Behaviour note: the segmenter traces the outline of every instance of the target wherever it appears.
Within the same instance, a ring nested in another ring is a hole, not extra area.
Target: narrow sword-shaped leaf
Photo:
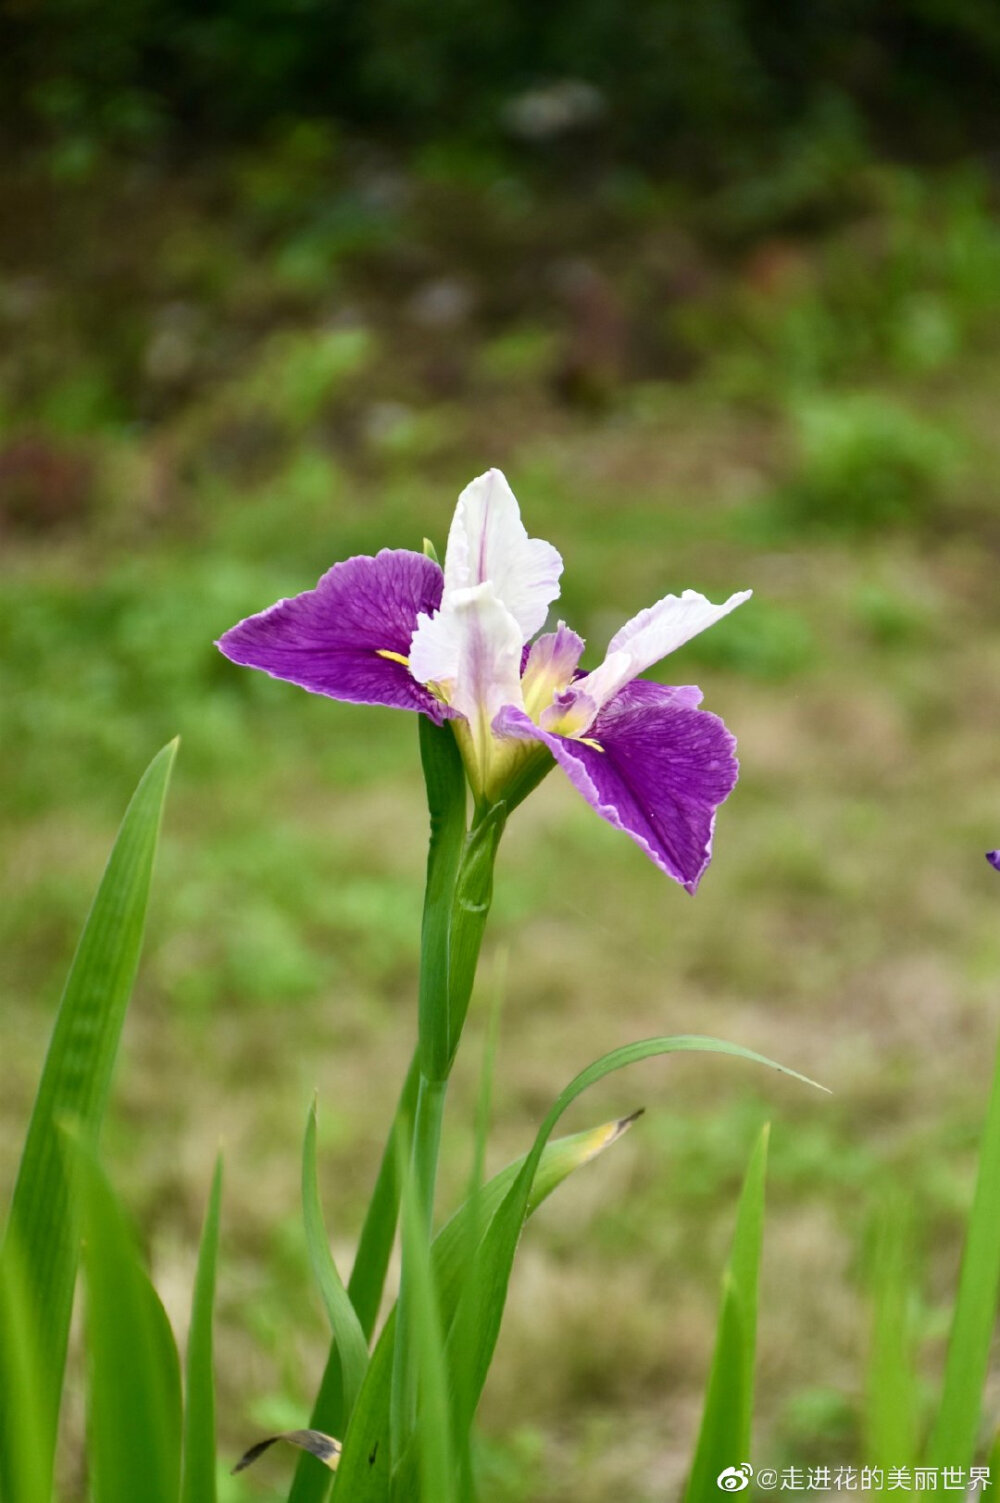
[[[368,1364],[368,1344],[350,1297],[342,1282],[330,1249],[324,1225],[318,1190],[316,1132],[316,1104],[314,1100],[309,1112],[303,1148],[302,1189],[305,1232],[310,1262],[340,1355],[341,1385],[341,1414],[335,1417],[330,1429],[342,1433],[350,1416]]]
[[[483,1235],[484,1223],[481,1206],[481,1194],[485,1177],[486,1152],[491,1118],[496,1055],[507,965],[507,952],[504,948],[496,956],[491,1003],[484,1045],[475,1123],[473,1153],[467,1198],[467,1223],[466,1248],[462,1256],[463,1266],[470,1274],[474,1267],[476,1249]],[[470,1435],[468,1431],[453,1436],[463,1495],[471,1498],[474,1488]],[[465,1354],[475,1344],[460,1330],[455,1333],[453,1344],[456,1364],[450,1375],[454,1392],[461,1393],[470,1381],[465,1370]],[[459,1299],[459,1309],[468,1308],[468,1302]]]
[[[868,1367],[865,1411],[865,1454],[875,1466],[903,1468],[911,1466],[916,1458],[916,1422],[920,1407],[909,1315],[913,1281],[906,1248],[911,1221],[900,1198],[888,1192],[875,1230],[872,1333]]]
[[[722,1469],[749,1461],[751,1437],[759,1271],[763,1232],[768,1126],[763,1127],[750,1158],[739,1207],[731,1254],[723,1279],[723,1292],[713,1357],[695,1454],[684,1497],[686,1503],[700,1503],[718,1493],[716,1479]]]
[[[218,1247],[222,1181],[222,1158],[216,1162],[198,1256],[186,1357],[182,1457],[181,1503],[216,1503],[216,1449],[212,1327]]]
[[[82,1203],[87,1304],[86,1338],[89,1372],[89,1424],[93,1503],[177,1503],[180,1485],[182,1416],[180,1363],[166,1314],[139,1259],[128,1225],[107,1180],[87,1149],[77,1144],[75,1155]]]
[[[659,1055],[680,1052],[697,1052],[727,1055],[767,1066],[812,1085],[816,1083],[750,1050],[710,1038],[695,1036],[658,1037],[626,1045],[605,1055],[578,1074],[558,1098],[543,1123],[521,1171],[496,1214],[479,1249],[475,1278],[470,1280],[467,1295],[473,1305],[468,1327],[476,1333],[473,1383],[464,1397],[470,1405],[462,1418],[462,1426],[470,1424],[482,1390],[498,1335],[514,1256],[524,1218],[535,1169],[554,1126],[571,1103],[592,1084],[627,1065]]]
[[[453,1450],[447,1364],[436,1279],[418,1188],[411,1173],[405,1178],[401,1209],[403,1255],[411,1274],[410,1294],[403,1317],[408,1323],[406,1338],[414,1354],[419,1388],[418,1426],[413,1437],[416,1456],[406,1458],[398,1473],[392,1477],[390,1491],[391,1503],[413,1503],[411,1478],[414,1467],[420,1479],[420,1496],[436,1503],[458,1503],[458,1469]],[[400,1173],[405,1174],[402,1143]]]
[[[0,1498],[6,1503],[51,1503],[50,1466],[46,1457],[42,1373],[38,1338],[31,1319],[31,1305],[26,1292],[26,1276],[19,1250],[11,1239],[0,1267],[0,1387],[8,1407],[4,1430],[8,1450],[0,1486]]]
[[[1000,1164],[1000,1055],[998,1051],[982,1140],[977,1180],[967,1232],[946,1364],[941,1403],[928,1445],[927,1462],[931,1467],[967,1467],[972,1459],[979,1428],[983,1393],[1000,1289]]]
[[[176,741],[159,751],[140,782],[125,816],[72,963],[47,1054],[16,1181],[5,1240],[15,1238],[21,1249],[32,1324],[36,1331],[41,1366],[43,1455],[51,1475],[80,1241],[70,1200],[58,1123],[70,1122],[82,1140],[96,1144],[104,1114],[123,1022],[138,963],[152,872],[166,790],[177,747]],[[0,1477],[11,1449],[3,1418],[12,1408],[0,1393]]]
[[[398,1145],[401,1135],[409,1142],[419,1082],[418,1056],[415,1051],[399,1100],[365,1219],[347,1290],[367,1340],[371,1339],[377,1317],[397,1225],[399,1200]],[[332,1431],[342,1410],[342,1382],[340,1350],[334,1340],[331,1346],[310,1421],[311,1428],[324,1433]],[[330,1476],[303,1455],[298,1463],[287,1503],[323,1503],[331,1484]]]
[[[387,1503],[390,1485],[389,1446],[390,1381],[396,1318],[395,1308],[391,1313],[377,1343],[345,1443],[341,1469],[346,1481],[338,1481],[336,1497],[343,1496],[347,1503]],[[469,1253],[470,1218],[474,1216],[485,1231],[527,1162],[525,1156],[510,1164],[481,1188],[477,1206],[467,1201],[444,1226],[434,1240],[432,1256],[443,1329],[448,1330],[454,1320],[465,1283]],[[547,1144],[533,1177],[528,1206],[529,1215],[577,1168],[590,1161],[619,1139],[635,1118],[630,1117]]]

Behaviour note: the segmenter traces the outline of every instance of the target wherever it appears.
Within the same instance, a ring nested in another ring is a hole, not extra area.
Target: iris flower
[[[994,850],[986,853],[986,859],[994,869],[1000,871],[1000,850]]]
[[[698,708],[703,695],[696,687],[669,687],[637,676],[736,608],[751,594],[744,590],[717,606],[693,590],[663,598],[631,619],[612,637],[603,663],[588,673],[579,668],[585,642],[563,623],[539,636],[559,587],[563,560],[549,543],[528,537],[514,496],[503,474],[494,468],[468,485],[459,498],[448,537],[444,568],[423,553],[388,549],[335,564],[312,590],[279,602],[228,630],[217,645],[230,660],[335,699],[418,711],[454,729],[477,803],[497,802],[530,762],[554,760],[600,817],[629,835],[655,864],[692,893],[710,861],[716,809],[734,788],[738,772],[733,738],[719,718]]]

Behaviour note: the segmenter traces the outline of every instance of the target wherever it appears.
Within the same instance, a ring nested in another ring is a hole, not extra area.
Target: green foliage
[[[419,1418],[417,1427],[405,1426],[398,1442],[390,1412],[390,1442],[393,1470],[389,1497],[393,1503],[407,1503],[416,1496],[453,1503],[465,1497],[466,1472],[461,1464],[453,1428],[452,1402],[442,1317],[425,1212],[420,1197],[421,1187],[418,1175],[407,1172],[407,1145],[400,1144],[400,1175],[405,1176],[401,1210],[402,1254],[408,1278],[397,1303],[397,1355],[401,1342],[412,1355],[414,1376],[419,1386]],[[411,1479],[414,1469],[419,1477],[419,1491],[415,1493]]]
[[[996,337],[1000,238],[991,185],[981,172],[965,169],[931,177],[900,168],[854,166],[850,179],[857,199],[841,226],[821,238],[801,233],[775,233],[761,220],[741,276],[719,289],[719,296],[696,299],[678,311],[679,329],[705,360],[713,381],[730,395],[768,401],[778,396],[797,407],[803,396],[822,398],[826,387],[865,384],[875,370],[902,384],[942,374],[964,355],[973,355]]]
[[[462,860],[466,831],[467,793],[465,773],[457,743],[447,724],[439,727],[421,715],[419,725],[420,752],[428,802],[430,834],[421,941],[420,991],[418,1002],[419,1045],[421,1073],[430,1080],[445,1079],[453,1053],[451,954],[454,894]],[[479,946],[472,955],[472,967],[460,978],[465,1007],[471,994]],[[456,1004],[464,1016],[465,1008],[459,998]]]
[[[26,107],[57,136],[51,169],[70,181],[86,181],[105,143],[142,147],[166,132],[177,138],[259,133],[305,114],[308,137],[296,149],[305,158],[328,120],[407,134],[415,140],[495,141],[503,131],[505,103],[531,83],[584,79],[605,93],[612,138],[642,157],[667,150],[672,161],[683,164],[685,150],[705,175],[767,161],[811,156],[798,138],[841,138],[844,115],[898,140],[900,118],[907,122],[907,147],[951,151],[976,143],[988,113],[1000,42],[993,12],[970,0],[945,8],[908,3],[901,13],[883,2],[860,13],[796,8],[776,19],[747,0],[713,0],[694,14],[677,0],[641,0],[624,15],[606,0],[558,0],[541,12],[504,0],[484,18],[463,0],[418,5],[412,0],[382,0],[361,9],[342,0],[304,0],[292,10],[276,3],[197,7],[192,0],[150,0],[83,13],[64,0],[39,15],[15,16],[3,78],[12,110]]]
[[[876,530],[889,525],[920,522],[939,499],[941,489],[954,470],[958,456],[956,443],[949,433],[884,396],[857,392],[802,401],[793,412],[799,460],[780,497],[792,521],[802,524],[845,530]]]
[[[60,1127],[68,1122],[86,1145],[96,1147],[107,1102],[115,1059],[138,961],[164,799],[177,745],[172,742],[151,762],[128,809],[78,947],[62,999],[24,1147],[3,1244],[13,1244],[28,1294],[28,1329],[36,1332],[43,1398],[42,1425],[45,1437],[42,1462],[51,1472],[78,1258],[78,1229],[67,1181]],[[4,1438],[0,1456],[7,1456],[10,1444]],[[5,1400],[0,1413],[11,1414]]]
[[[392,1311],[380,1335],[345,1443],[336,1486],[339,1493],[356,1500],[387,1498],[391,1480],[388,1440],[392,1362],[395,1344],[396,1311]],[[474,1247],[478,1249],[506,1197],[526,1173],[528,1157],[513,1162],[486,1183],[475,1197],[461,1205],[436,1236],[432,1248],[433,1281],[442,1327],[446,1333],[458,1319],[459,1305],[477,1266],[469,1257],[472,1228],[480,1229]],[[612,1123],[547,1144],[532,1172],[525,1216],[529,1216],[574,1170],[595,1157],[620,1137],[623,1124]],[[465,1372],[469,1354],[465,1354],[455,1370]],[[458,1320],[458,1329],[465,1331],[464,1322]],[[412,1466],[416,1458],[411,1454],[407,1465]]]
[[[364,368],[372,356],[372,337],[363,329],[333,330],[319,335],[312,331],[303,333],[283,332],[272,337],[265,346],[241,390],[232,397],[295,431],[307,428],[335,392]]]
[[[400,1157],[402,1146],[410,1141],[419,1081],[418,1057],[415,1053],[402,1089],[364,1221],[347,1291],[367,1345],[374,1331],[397,1226],[401,1190]],[[344,1411],[341,1349],[335,1338],[332,1343],[310,1421],[311,1426],[326,1432],[335,1431]],[[288,1503],[321,1503],[331,1482],[329,1476],[303,1456],[297,1465]]]
[[[368,1365],[368,1343],[353,1304],[337,1270],[325,1231],[319,1198],[316,1156],[316,1107],[314,1102],[308,1117],[303,1150],[302,1181],[303,1209],[306,1237],[312,1271],[323,1301],[338,1353],[341,1378],[340,1412],[332,1412],[329,1419],[330,1428],[337,1435],[342,1434],[349,1419]]]
[[[969,1218],[940,1403],[928,1445],[927,1458],[930,1466],[967,1466],[972,1458],[980,1430],[981,1407],[1000,1290],[1000,1217],[996,1216],[1000,1192],[1000,1054],[999,1050],[983,1133],[975,1195]]]
[[[33,1318],[32,1292],[18,1243],[8,1234],[0,1267],[0,1386],[4,1407],[4,1460],[0,1480],[0,1497],[7,1503],[51,1503],[51,1438],[48,1413],[50,1405],[37,1322]]]
[[[85,1234],[84,1247],[88,1321],[90,1455],[95,1503],[133,1503],[139,1496],[153,1503],[176,1503],[181,1476],[182,1399],[179,1358],[166,1314],[141,1264],[120,1207],[96,1161],[81,1147],[78,1165]]]
[[[758,1301],[758,1287],[764,1220],[764,1197],[769,1127],[762,1128],[750,1160],[741,1197],[730,1259],[723,1280],[723,1291],[714,1352],[698,1440],[685,1494],[686,1503],[697,1503],[711,1495],[715,1479],[724,1467],[741,1464],[749,1458],[752,1428]]]
[[[912,1245],[912,1221],[898,1197],[890,1192],[878,1218],[873,1263],[873,1296],[874,1312],[864,1415],[865,1453],[875,1466],[909,1467],[915,1459],[917,1442],[918,1394],[914,1361]]]
[[[222,1186],[222,1157],[216,1163],[199,1251],[186,1356],[180,1503],[216,1503],[216,1445],[212,1326],[218,1252]]]

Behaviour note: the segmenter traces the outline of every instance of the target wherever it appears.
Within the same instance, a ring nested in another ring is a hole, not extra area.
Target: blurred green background
[[[183,741],[108,1143],[110,1169],[142,1224],[159,1286],[182,1331],[198,1226],[218,1142],[228,1161],[219,1320],[222,1449],[228,1463],[262,1430],[303,1423],[323,1359],[323,1320],[312,1293],[298,1211],[298,1152],[306,1110],[318,1088],[327,1218],[346,1264],[411,1044],[425,828],[414,722],[406,715],[337,706],[228,665],[210,644],[239,617],[302,588],[346,554],[443,539],[459,488],[490,463],[505,468],[532,530],[565,556],[564,612],[598,654],[621,621],[669,590],[755,588],[754,601],[662,667],[670,681],[697,682],[740,739],[743,779],[719,819],[714,865],[692,902],[552,776],[514,820],[505,844],[481,994],[506,976],[493,1160],[520,1152],[557,1089],[597,1052],[647,1033],[706,1031],[771,1054],[832,1086],[832,1099],[723,1061],[646,1065],[594,1092],[575,1125],[646,1105],[629,1139],[542,1212],[525,1237],[483,1420],[487,1497],[500,1503],[648,1503],[675,1495],[692,1445],[738,1182],[759,1122],[773,1119],[756,1461],[769,1465],[860,1460],[872,1218],[890,1189],[911,1207],[915,1314],[927,1382],[938,1372],[996,1027],[1000,891],[981,854],[999,840],[1000,240],[996,172],[1000,12],[975,0],[766,7],[746,1],[470,5],[461,0],[216,5],[21,1],[8,7],[0,93],[0,601],[3,847],[0,1187],[9,1186],[62,976],[126,797],[155,748],[179,731]],[[484,1027],[479,1006],[454,1086],[442,1193],[460,1193]],[[273,1455],[224,1499],[277,1496],[289,1458]],[[72,1385],[66,1495],[79,1496],[79,1383]]]

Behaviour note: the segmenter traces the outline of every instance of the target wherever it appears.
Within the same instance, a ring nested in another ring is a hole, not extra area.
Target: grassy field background
[[[1000,837],[1000,598],[996,581],[1000,522],[1000,226],[989,184],[971,168],[934,176],[859,165],[821,224],[769,229],[767,195],[686,199],[636,175],[612,175],[583,194],[458,153],[405,167],[300,124],[260,151],[169,174],[57,160],[4,179],[0,315],[0,472],[3,880],[0,1186],[9,1186],[63,975],[119,816],[143,765],[165,739],[182,735],[140,982],[128,1027],[106,1148],[113,1176],[143,1229],[158,1286],[183,1331],[200,1219],[218,1144],[227,1172],[218,1322],[222,1460],[229,1462],[262,1431],[304,1423],[325,1346],[300,1226],[298,1157],[306,1110],[318,1091],[325,1207],[342,1267],[349,1262],[388,1117],[411,1049],[425,827],[414,721],[405,715],[336,705],[230,666],[211,645],[222,630],[354,553],[443,541],[458,490],[488,464],[505,468],[533,534],[553,540],[566,561],[561,612],[587,639],[591,665],[621,621],[668,591],[755,589],[753,601],[661,667],[667,682],[696,683],[739,738],[742,781],[719,817],[714,864],[692,901],[552,775],[515,818],[505,841],[479,996],[450,1103],[441,1205],[461,1194],[489,994],[505,992],[495,1098],[495,1166],[522,1150],[561,1085],[597,1053],[648,1033],[705,1032],[760,1050],[825,1082],[830,1098],[728,1061],[649,1063],[596,1089],[573,1113],[575,1126],[646,1106],[627,1140],[544,1208],[525,1236],[482,1420],[489,1498],[501,1503],[647,1503],[674,1495],[690,1455],[739,1179],[759,1123],[773,1121],[755,1461],[771,1465],[861,1460],[872,1219],[887,1202],[912,1221],[914,1307],[927,1383],[938,1374],[996,1035],[1000,891],[982,856]],[[279,1497],[290,1461],[276,1454],[223,1499]],[[66,1496],[79,1496],[80,1383],[71,1383]]]

